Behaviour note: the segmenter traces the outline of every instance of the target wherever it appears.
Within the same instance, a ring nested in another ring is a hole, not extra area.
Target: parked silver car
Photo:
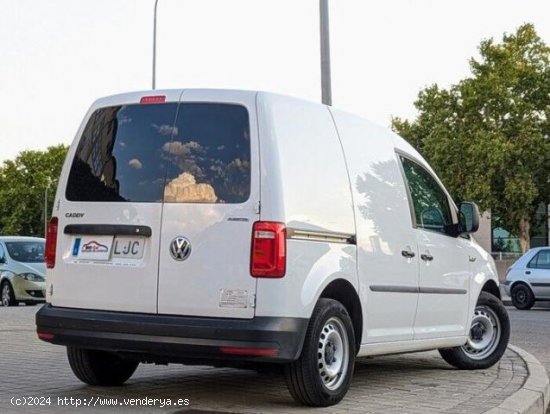
[[[513,305],[518,309],[524,310],[529,309],[535,304],[535,301],[550,301],[550,247],[537,247],[529,250],[508,269],[505,284],[505,291],[511,298]]]
[[[27,304],[33,304],[45,301],[45,276],[46,270],[44,260],[44,254],[45,240],[41,238],[27,237],[17,237],[0,237],[0,297],[2,306],[13,306],[23,302]]]

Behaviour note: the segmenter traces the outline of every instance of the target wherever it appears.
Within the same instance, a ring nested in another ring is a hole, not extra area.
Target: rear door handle
[[[407,258],[411,258],[415,257],[415,255],[414,251],[410,250],[402,250],[401,252],[402,256]]]
[[[531,273],[531,271],[526,271],[525,273],[526,275],[530,275]]]
[[[425,253],[421,254],[421,259],[425,261],[431,261],[435,258],[430,254],[428,253]]]

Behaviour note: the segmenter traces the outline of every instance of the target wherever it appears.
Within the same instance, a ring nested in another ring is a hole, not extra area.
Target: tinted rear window
[[[131,105],[102,108],[93,113],[85,128],[77,149],[70,172],[66,192],[67,199],[73,201],[192,202],[197,203],[239,203],[247,200],[250,193],[250,146],[248,112],[245,107],[228,104],[191,103],[170,103],[151,105]]]

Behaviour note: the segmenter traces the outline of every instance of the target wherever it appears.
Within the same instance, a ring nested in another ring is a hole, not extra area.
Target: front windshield
[[[28,263],[38,263],[44,261],[44,251],[45,243],[41,241],[20,241],[16,242],[6,242],[6,247],[10,257],[14,260],[19,262]]]

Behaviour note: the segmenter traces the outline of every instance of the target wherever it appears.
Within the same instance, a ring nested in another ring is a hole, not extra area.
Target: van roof
[[[95,109],[99,107],[118,105],[126,103],[137,103],[143,96],[156,96],[160,95],[179,96],[184,92],[192,92],[193,96],[203,95],[207,97],[210,95],[222,96],[230,100],[246,100],[257,98],[258,96],[269,101],[270,99],[285,100],[308,103],[327,107],[324,104],[306,99],[277,93],[259,90],[228,89],[218,88],[186,88],[182,89],[166,89],[142,90],[111,95],[99,98],[94,102],[93,107]],[[388,127],[375,123],[360,115],[331,106],[332,109],[358,117],[366,121],[376,127],[391,131]]]
[[[207,96],[213,94],[236,98],[251,98],[255,97],[259,94],[266,96],[272,95],[282,98],[300,101],[308,101],[303,99],[286,95],[278,94],[270,92],[255,90],[225,89],[217,88],[187,88],[183,89],[167,89],[141,90],[121,93],[102,97],[96,100],[94,105],[100,106],[118,104],[128,101],[135,101],[143,96],[164,95],[180,95],[184,92],[191,92],[195,95],[203,94]],[[324,104],[318,103],[320,105]]]

